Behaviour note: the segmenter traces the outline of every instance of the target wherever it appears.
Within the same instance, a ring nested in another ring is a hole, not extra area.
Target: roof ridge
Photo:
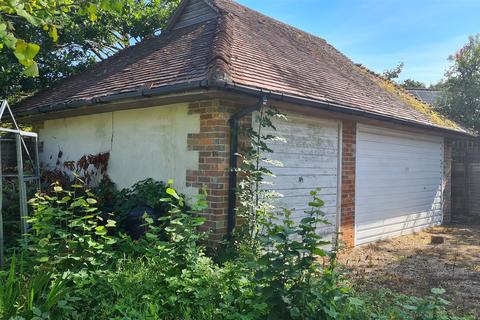
[[[233,22],[234,17],[227,11],[219,7],[220,13],[217,19],[217,25],[215,34],[212,45],[211,56],[208,61],[208,73],[207,77],[209,82],[215,83],[220,82],[231,82],[231,65],[232,47],[234,27]],[[203,0],[206,2],[209,0]]]
[[[328,43],[324,38],[291,25],[287,23],[269,16],[249,7],[243,5],[233,0],[202,0],[214,6],[221,11],[226,12],[231,12],[220,2],[227,2],[234,5],[239,7],[247,11],[252,12],[262,17],[275,23],[281,24],[282,26],[292,30],[296,32],[299,32],[310,37],[312,37],[322,41],[328,44]]]
[[[411,90],[426,91],[441,91],[440,89],[432,88],[417,88],[411,87],[413,88],[405,88],[405,90]]]

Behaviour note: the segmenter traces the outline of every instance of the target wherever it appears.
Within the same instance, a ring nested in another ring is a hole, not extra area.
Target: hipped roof
[[[124,50],[107,60],[99,63],[89,70],[66,80],[54,87],[39,93],[19,104],[15,111],[23,115],[57,110],[60,105],[64,107],[86,105],[109,100],[110,96],[121,98],[137,94],[166,93],[171,88],[223,88],[248,88],[281,96],[295,97],[299,100],[312,101],[346,110],[351,110],[418,125],[464,132],[461,127],[437,114],[432,108],[399,87],[351,61],[323,39],[273,19],[229,0],[184,0],[171,20],[169,26],[161,35],[147,38],[136,45]],[[201,9],[201,15],[192,19],[192,11]],[[98,104],[98,112],[102,111],[102,104]]]

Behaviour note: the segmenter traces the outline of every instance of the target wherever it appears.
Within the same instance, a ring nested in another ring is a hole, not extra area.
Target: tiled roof
[[[134,46],[124,50],[109,59],[95,65],[87,71],[74,76],[63,81],[54,87],[39,93],[21,103],[15,107],[15,112],[23,112],[40,107],[62,103],[88,101],[97,98],[114,94],[125,93],[148,88],[174,84],[203,79],[206,77],[212,42],[216,29],[216,24],[213,22],[184,28],[175,32],[156,37],[149,38]]]
[[[405,91],[363,68],[356,65],[324,40],[261,14],[229,0],[188,0],[196,6],[201,2],[210,6],[217,13],[213,18],[180,28],[172,28],[158,37],[147,38],[139,44],[124,51],[86,72],[66,80],[51,90],[40,93],[17,106],[17,113],[33,112],[34,108],[72,101],[90,103],[97,98],[118,93],[139,91],[143,88],[155,88],[193,81],[203,81],[204,85],[223,82],[237,85],[345,107],[367,113],[418,124],[463,131],[459,127],[435,114],[429,106],[417,100]],[[180,10],[189,6],[185,0]]]

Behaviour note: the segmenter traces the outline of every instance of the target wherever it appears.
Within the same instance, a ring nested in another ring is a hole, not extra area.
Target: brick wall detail
[[[232,103],[223,101],[214,100],[189,103],[189,114],[200,114],[200,132],[189,134],[187,144],[189,150],[198,151],[199,161],[199,169],[187,170],[187,187],[204,188],[208,191],[207,201],[209,206],[204,215],[207,219],[205,229],[211,230],[211,240],[218,240],[225,236],[227,228],[229,161],[230,129],[228,122],[231,116],[240,106],[236,106]],[[354,218],[355,208],[355,166],[356,144],[356,122],[344,121],[342,132],[342,163],[341,204],[341,225],[342,241],[348,246],[354,246],[355,222]],[[247,122],[251,121],[251,117],[246,117]]]
[[[189,114],[199,114],[200,118],[200,129],[199,133],[193,133],[188,135],[187,141],[188,149],[194,151],[198,151],[199,157],[199,165],[198,169],[192,170],[187,170],[186,182],[188,187],[203,188],[207,190],[208,194],[207,198],[208,208],[204,214],[207,219],[204,228],[209,230],[211,233],[210,239],[214,241],[222,239],[227,234],[228,204],[228,187],[229,177],[230,127],[228,121],[232,115],[242,107],[230,101],[214,100],[190,103],[189,107]],[[241,121],[241,125],[250,121],[251,117],[247,116]]]
[[[341,238],[344,244],[349,247],[354,246],[355,232],[355,181],[356,159],[356,122],[348,121],[343,121],[342,128],[342,165],[341,200],[341,227],[340,225]]]

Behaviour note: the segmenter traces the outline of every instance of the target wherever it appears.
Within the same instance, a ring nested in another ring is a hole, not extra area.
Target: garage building
[[[326,215],[332,224],[320,231],[329,234],[341,232],[343,241],[351,246],[409,233],[450,220],[450,201],[451,141],[468,133],[456,124],[440,116],[429,106],[387,80],[354,63],[322,39],[270,18],[229,0],[184,0],[160,36],[148,38],[86,71],[24,101],[15,108],[16,115],[33,124],[38,131],[43,145],[41,157],[45,167],[53,169],[58,165],[57,155],[61,152],[64,161],[76,161],[85,154],[110,153],[109,176],[120,187],[127,187],[139,180],[149,177],[160,180],[175,178],[178,189],[191,195],[203,186],[208,188],[210,209],[205,214],[214,237],[220,238],[233,229],[235,221],[232,194],[231,150],[236,124],[254,118],[250,115],[262,104],[275,106],[288,115],[289,121],[278,120],[276,133],[287,141],[274,143],[272,157],[284,163],[282,167],[272,168],[276,176],[274,188],[283,194],[282,205],[298,209],[296,219],[300,219],[310,190],[320,187]]]

